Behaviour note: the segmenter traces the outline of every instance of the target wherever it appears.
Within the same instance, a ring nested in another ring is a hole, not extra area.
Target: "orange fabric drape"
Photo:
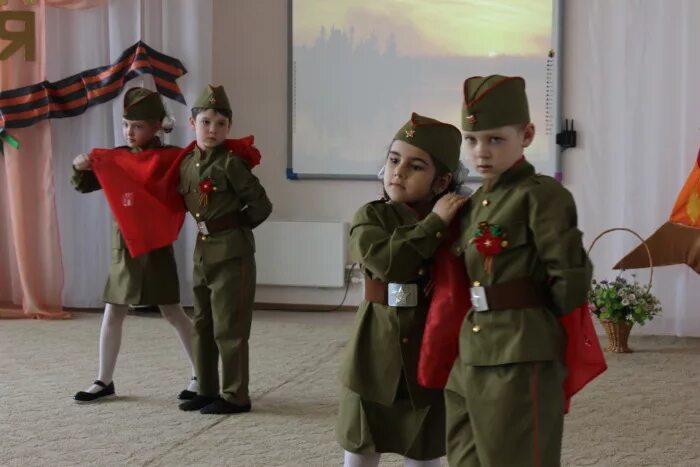
[[[45,0],[47,6],[60,8],[75,9],[80,9],[89,8],[103,4],[108,2],[108,0]]]
[[[55,201],[50,123],[45,121],[31,127],[10,131],[21,143],[19,151],[6,144],[4,156],[0,156],[0,179],[6,182],[0,188],[0,252],[4,256],[0,261],[0,303],[11,303],[21,305],[20,309],[0,307],[0,318],[26,317],[39,318],[66,318],[70,315],[62,310],[63,269]],[[5,8],[17,11],[33,11],[35,15],[36,53],[34,61],[26,61],[22,50],[0,63],[0,89],[9,90],[45,80],[45,63],[46,57],[44,31],[44,0],[30,6],[19,0],[10,0]]]

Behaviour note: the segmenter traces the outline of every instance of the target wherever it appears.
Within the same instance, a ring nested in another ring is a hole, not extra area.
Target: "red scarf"
[[[155,249],[167,246],[173,243],[177,238],[185,216],[185,207],[181,197],[177,191],[179,176],[179,162],[182,155],[179,147],[167,147],[146,150],[138,153],[133,153],[127,148],[105,149],[94,149],[90,154],[93,169],[102,187],[113,215],[131,256],[136,257]]]

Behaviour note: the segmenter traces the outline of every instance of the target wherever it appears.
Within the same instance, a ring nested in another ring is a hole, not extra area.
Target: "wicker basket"
[[[619,353],[630,353],[634,351],[628,347],[628,341],[630,333],[634,323],[625,321],[621,322],[617,322],[601,319],[599,319],[606,333],[608,340],[608,345],[604,350],[608,352]],[[649,281],[647,285],[647,292],[651,289],[653,276],[653,263],[650,249],[642,237],[634,231],[629,228],[613,228],[606,230],[601,233],[594,239],[587,252],[589,254],[596,242],[603,236],[608,233],[615,231],[626,231],[636,236],[644,246],[648,255],[650,272]]]
[[[608,339],[608,345],[604,350],[608,352],[619,353],[629,353],[633,352],[628,346],[628,340],[633,323],[627,322],[616,322],[600,319],[600,321],[604,328]]]

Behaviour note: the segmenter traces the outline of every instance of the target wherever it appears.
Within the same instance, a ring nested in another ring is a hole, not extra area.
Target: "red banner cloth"
[[[178,147],[164,147],[132,154],[128,148],[106,149],[94,149],[90,154],[93,169],[102,187],[112,212],[121,232],[131,257],[137,257],[152,250],[171,245],[177,238],[185,217],[185,205],[177,190],[179,178],[179,162],[184,153]]]

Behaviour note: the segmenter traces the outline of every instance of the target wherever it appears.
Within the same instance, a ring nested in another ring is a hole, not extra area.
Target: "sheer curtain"
[[[107,5],[87,10],[73,11],[55,9],[47,11],[47,79],[54,80],[88,68],[110,63],[125,49],[140,39],[160,52],[180,59],[189,72],[177,81],[189,105],[203,86],[210,82],[212,70],[212,0],[113,0]],[[121,95],[113,101],[94,107],[80,117],[52,120],[56,195],[65,278],[64,303],[70,307],[97,307],[102,305],[101,296],[111,256],[110,237],[111,214],[101,193],[81,194],[73,190],[69,182],[73,156],[95,147],[111,147],[124,144],[120,128],[122,101]],[[180,277],[183,303],[191,303],[191,246],[194,241],[194,229],[189,221],[175,247]],[[187,123],[188,107],[165,98],[166,109],[175,117],[175,130],[164,138],[168,144],[183,146],[195,138]],[[139,85],[155,89],[151,77],[147,75],[128,82],[127,87]]]
[[[83,10],[47,9],[46,28],[47,50],[46,76],[50,82],[83,70],[110,63],[125,49],[141,39],[156,50],[181,60],[189,72],[177,81],[188,103],[192,103],[203,86],[212,80],[212,0],[114,0],[105,5]],[[122,94],[114,100],[92,108],[78,117],[51,120],[57,208],[65,279],[63,294],[64,305],[70,307],[102,307],[101,296],[111,258],[111,215],[101,192],[81,195],[70,186],[71,162],[74,156],[95,147],[111,147],[124,144],[120,128],[121,120]],[[195,236],[192,224],[188,221],[176,245],[176,255],[180,276],[183,303],[191,303],[191,251]],[[188,107],[164,97],[166,107],[176,120],[175,130],[165,137],[166,143],[183,146],[195,138],[187,123]],[[126,87],[140,85],[155,89],[151,77],[147,75],[127,82]]]
[[[700,91],[696,81],[700,73],[700,62],[697,57],[700,34],[695,20],[700,17],[700,1],[629,0],[617,2],[606,0],[577,0],[567,3],[566,24],[564,107],[566,116],[575,118],[581,147],[564,153],[565,182],[574,193],[578,203],[580,222],[589,244],[597,234],[608,228],[621,226],[633,229],[645,239],[668,219],[673,204],[695,160],[700,144]],[[655,269],[653,291],[660,299],[664,308],[663,315],[643,327],[635,326],[635,332],[700,337],[700,277],[687,266],[679,265]],[[631,234],[617,232],[606,235],[598,242],[592,252],[597,278],[612,278],[618,273],[611,270],[612,265],[639,242]],[[648,270],[639,270],[636,278],[643,282],[649,279]]]

